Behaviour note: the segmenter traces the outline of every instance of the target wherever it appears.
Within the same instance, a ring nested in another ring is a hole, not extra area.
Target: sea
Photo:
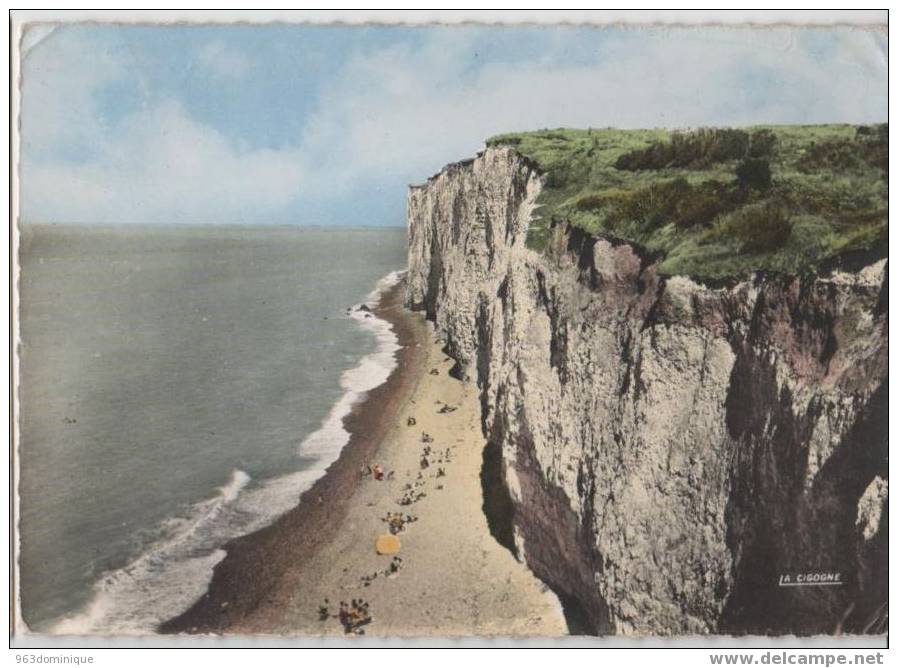
[[[347,307],[376,303],[382,291],[398,280],[407,260],[404,228],[363,229],[243,226],[25,225],[20,228],[18,422],[19,613],[31,632],[65,634],[150,634],[162,622],[184,611],[204,593],[228,540],[263,527],[297,504],[300,496],[332,463],[349,439],[342,420],[367,391],[384,382],[395,365],[398,342],[388,323]]]

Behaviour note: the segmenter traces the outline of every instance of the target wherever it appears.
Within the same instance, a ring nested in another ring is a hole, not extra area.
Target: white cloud
[[[102,138],[103,128],[95,94],[101,87],[126,75],[126,70],[121,61],[104,48],[100,48],[73,32],[63,30],[52,33],[52,46],[49,34],[43,34],[44,39],[33,42],[23,61],[22,92],[21,129],[28,156],[43,157],[49,154],[70,154],[96,144]]]
[[[216,41],[205,44],[197,53],[197,62],[201,68],[214,78],[220,80],[233,80],[240,79],[248,75],[252,68],[252,63],[249,57],[243,53],[229,48],[224,42]]]
[[[113,135],[104,140],[96,158],[79,164],[65,162],[25,163],[22,170],[23,200],[28,203],[29,219],[44,221],[67,220],[99,222],[253,222],[284,209],[296,196],[302,181],[301,161],[295,152],[263,149],[240,152],[218,132],[191,119],[177,102],[165,102],[151,109],[132,114]]]
[[[486,66],[472,78],[464,81],[459,65],[470,56],[471,45],[464,40],[444,40],[418,50],[395,46],[358,58],[322,97],[318,112],[309,120],[303,140],[304,152],[316,155],[328,182],[350,186],[355,180],[373,174],[399,171],[420,181],[445,163],[471,154],[493,133],[548,127],[676,127],[717,124],[856,122],[886,120],[885,53],[867,31],[849,32],[826,56],[815,55],[795,42],[795,30],[724,30],[717,32],[668,32],[665,39],[638,40],[633,33],[612,41],[597,64],[576,66],[552,65],[547,57],[525,64],[505,63]],[[752,78],[752,74],[768,77],[764,82]]]
[[[810,48],[793,30],[658,32],[652,40],[640,39],[637,30],[606,35],[595,64],[564,64],[568,47],[562,33],[545,40],[543,52],[527,62],[492,62],[471,71],[471,55],[477,46],[468,32],[438,31],[418,49],[404,44],[363,52],[328,81],[297,140],[281,149],[251,149],[194,118],[176,99],[144,104],[111,126],[102,118],[95,94],[105,85],[133,76],[112,51],[67,33],[53,36],[54,50],[36,47],[27,58],[42,58],[40,76],[25,78],[23,134],[28,140],[21,171],[24,214],[28,220],[54,220],[170,222],[261,222],[305,203],[356,199],[363,208],[368,187],[402,190],[409,181],[419,182],[448,162],[472,155],[488,136],[501,132],[559,126],[626,127],[689,126],[712,124],[863,122],[885,120],[886,99],[884,42],[863,31],[845,32],[840,40],[822,40],[823,48]],[[253,65],[218,41],[203,47],[197,60],[227,78],[245,76]]]
[[[175,100],[147,103],[112,124],[102,117],[96,96],[103,86],[131,77],[126,62],[107,46],[89,42],[68,30],[55,35],[52,49],[34,48],[26,57],[35,59],[23,80],[22,134],[24,145],[20,174],[23,219],[30,221],[155,222],[255,222],[288,206],[298,193],[302,182],[302,161],[295,149],[275,150],[265,149],[245,150],[213,128],[197,121]]]

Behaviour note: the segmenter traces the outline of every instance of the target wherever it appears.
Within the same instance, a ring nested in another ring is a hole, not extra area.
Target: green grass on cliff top
[[[489,139],[486,145],[510,145],[537,164],[547,176],[528,235],[528,247],[549,252],[558,247],[565,221],[588,232],[634,243],[660,258],[660,272],[710,278],[733,277],[757,270],[796,273],[813,270],[835,258],[858,257],[870,260],[887,255],[888,227],[888,126],[827,125],[823,126],[775,126],[734,129],[702,129],[686,132],[660,130],[562,129],[502,135]]]

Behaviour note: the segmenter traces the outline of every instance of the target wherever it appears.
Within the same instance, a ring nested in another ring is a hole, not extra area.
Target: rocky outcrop
[[[762,276],[725,286],[707,285],[685,276],[660,277],[653,260],[634,247],[567,228],[557,230],[551,247],[540,254],[525,248],[525,235],[542,184],[539,170],[508,147],[491,147],[472,161],[452,165],[408,193],[409,266],[407,304],[425,312],[457,362],[456,373],[480,386],[483,427],[513,509],[509,530],[516,552],[596,634],[883,632],[887,611],[887,438],[888,352],[887,259],[858,270],[810,277]],[[795,578],[811,573],[838,573],[842,585],[780,586],[781,575]]]

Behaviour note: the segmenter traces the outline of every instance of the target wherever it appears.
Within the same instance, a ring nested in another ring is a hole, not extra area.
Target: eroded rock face
[[[757,276],[730,287],[713,288],[684,277],[659,277],[654,264],[631,247],[566,229],[546,254],[526,250],[523,239],[542,183],[536,168],[507,147],[495,147],[468,162],[450,166],[408,194],[409,267],[407,301],[411,308],[424,309],[458,363],[457,373],[480,386],[485,436],[500,452],[501,479],[514,506],[512,526],[517,552],[598,634],[879,632],[887,597],[887,260],[859,271],[811,278]],[[841,572],[842,586],[780,587],[781,574]]]

